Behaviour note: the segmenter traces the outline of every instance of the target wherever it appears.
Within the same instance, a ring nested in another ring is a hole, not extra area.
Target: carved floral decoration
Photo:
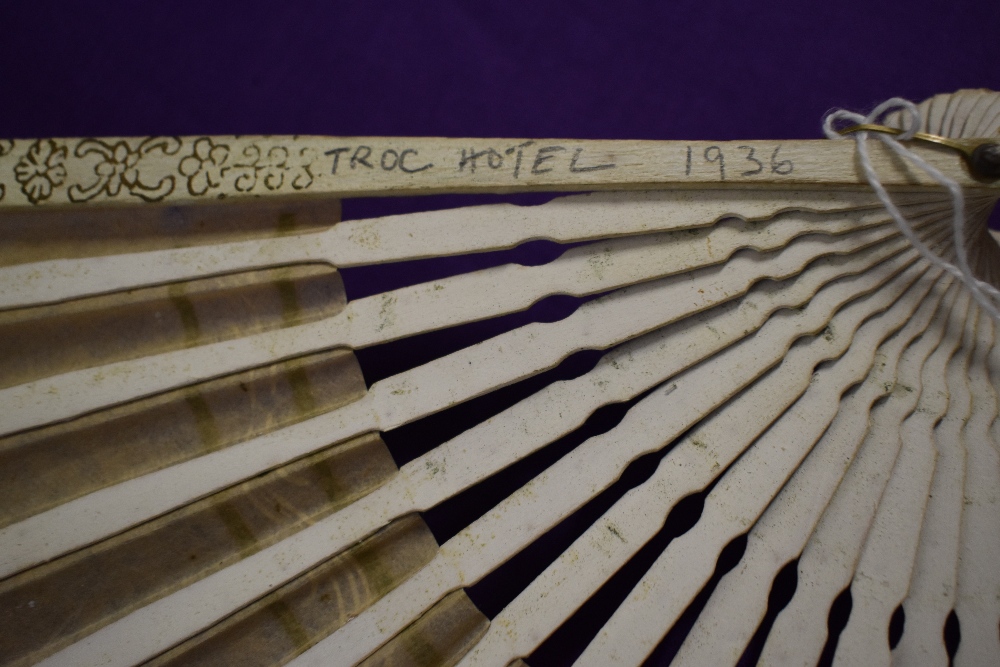
[[[0,139],[0,157],[9,154],[13,149],[14,141],[7,139]],[[2,201],[5,195],[6,187],[3,183],[0,183],[0,201]]]
[[[143,139],[84,139],[71,142],[54,139],[40,139],[31,143],[26,153],[17,160],[13,174],[31,205],[51,200],[57,188],[66,187],[65,198],[72,203],[83,203],[99,198],[117,198],[124,193],[153,202],[160,201],[173,194],[181,182],[185,183],[189,195],[197,197],[210,196],[226,184],[240,194],[265,189],[271,191],[309,189],[314,183],[314,166],[319,156],[313,147],[294,147],[256,142],[235,146],[205,137],[183,140],[176,137],[151,137]],[[0,139],[0,157],[11,153],[19,142]],[[6,186],[0,182],[0,200],[4,199]],[[165,161],[164,156],[178,156]]]
[[[179,165],[179,172],[187,178],[188,191],[193,195],[202,195],[211,188],[217,188],[222,182],[224,167],[229,155],[229,146],[222,144],[214,144],[209,137],[202,137],[195,141],[193,153],[182,159]]]
[[[80,142],[74,151],[75,156],[82,158],[95,153],[102,158],[94,167],[94,173],[97,177],[96,181],[84,187],[77,185],[70,186],[68,193],[70,200],[76,202],[88,201],[104,191],[110,197],[116,197],[123,188],[131,194],[149,201],[161,200],[173,191],[175,184],[173,176],[166,176],[153,185],[143,181],[138,167],[140,160],[154,150],[162,151],[166,155],[176,154],[180,148],[180,140],[172,137],[153,137],[143,140],[134,151],[124,140],[113,144],[95,139],[87,139]]]
[[[54,188],[62,185],[66,178],[67,172],[64,164],[67,154],[67,147],[57,144],[53,139],[42,139],[35,142],[24,156],[20,159],[15,167],[15,178],[21,185],[22,192],[26,195],[31,203],[36,204],[50,197]]]

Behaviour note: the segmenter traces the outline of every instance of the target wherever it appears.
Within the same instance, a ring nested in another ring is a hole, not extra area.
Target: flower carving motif
[[[130,151],[125,142],[119,142],[114,147],[107,159],[96,166],[95,171],[103,179],[107,179],[106,190],[110,196],[117,196],[122,183],[130,188],[135,186],[138,180],[138,171],[136,167],[140,157],[138,151]]]
[[[149,201],[162,201],[174,192],[179,179],[184,179],[190,196],[201,197],[226,185],[240,194],[266,189],[270,191],[309,189],[314,183],[313,167],[318,157],[314,148],[273,145],[270,141],[230,144],[206,136],[183,141],[178,137],[150,137],[143,139],[82,139],[69,144],[52,139],[37,139],[17,162],[14,172],[22,191],[31,203],[37,204],[52,198],[56,189],[65,186],[64,201],[82,203],[99,197],[112,198],[127,194]],[[0,156],[11,153],[19,143],[0,139]],[[0,182],[0,200],[4,199],[6,186]],[[186,154],[180,152],[186,143]]]
[[[171,175],[162,179],[154,186],[142,182],[138,166],[141,159],[154,150],[159,150],[168,155],[174,154],[179,150],[180,144],[176,138],[164,137],[154,137],[142,141],[137,149],[132,149],[126,141],[119,141],[113,144],[94,139],[83,140],[75,147],[74,154],[80,158],[96,154],[101,158],[92,169],[98,180],[85,187],[74,183],[68,190],[70,200],[76,202],[88,201],[104,191],[110,197],[116,197],[124,187],[129,193],[150,201],[158,201],[171,192],[174,186],[174,179]]]
[[[0,139],[0,157],[9,154],[13,149],[14,141],[7,139]],[[2,201],[6,192],[6,185],[0,182],[0,201]]]
[[[181,174],[187,177],[188,190],[193,196],[202,195],[210,189],[218,187],[222,182],[223,167],[229,156],[229,146],[221,144],[215,144],[208,137],[202,137],[195,141],[193,153],[182,159],[178,167]]]
[[[54,188],[62,185],[66,178],[67,172],[64,164],[67,154],[66,146],[61,146],[51,139],[37,140],[29,149],[28,153],[20,159],[15,167],[16,180],[21,184],[22,191],[33,205],[50,197]]]
[[[75,185],[71,186],[69,192],[70,198],[75,201],[85,201],[95,196],[103,190],[110,196],[118,196],[123,182],[129,189],[138,182],[138,171],[136,167],[140,157],[138,151],[131,151],[124,141],[119,142],[112,147],[102,142],[92,140],[80,143],[75,152],[79,156],[94,152],[99,153],[105,158],[95,166],[94,171],[98,178],[96,183],[86,188]]]

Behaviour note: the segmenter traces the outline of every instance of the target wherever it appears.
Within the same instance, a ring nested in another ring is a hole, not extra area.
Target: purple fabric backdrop
[[[0,69],[5,93],[0,112],[3,136],[228,133],[291,133],[680,139],[818,138],[818,118],[831,106],[864,108],[895,94],[918,99],[963,87],[1000,87],[1000,2],[769,2],[457,2],[125,2],[79,3],[38,0],[4,3],[0,11]]]
[[[83,3],[9,0],[0,7],[0,74],[5,98],[0,106],[0,137],[232,133],[687,139],[819,138],[821,115],[833,106],[864,110],[895,94],[915,100],[965,87],[1000,88],[1000,4],[995,0],[955,3],[921,1],[868,3],[662,1],[490,2],[121,2]],[[369,382],[434,356],[528,321],[563,318],[579,301],[556,296],[521,314],[358,353]],[[384,435],[398,461],[405,461],[552,380],[577,374],[596,363],[596,353],[580,353],[537,381],[521,383],[463,408]],[[583,429],[539,454],[534,461],[498,476],[477,496],[468,494],[425,516],[443,540],[582,439],[615,425],[629,405],[603,408]],[[667,531],[633,563],[633,574],[615,580],[531,659],[532,665],[562,664],[583,649],[579,638],[593,635],[648,561],[698,513],[689,507],[671,515]],[[559,251],[552,244],[536,243],[511,252],[437,262],[411,263],[402,269],[344,272],[351,298],[434,277],[506,261],[542,263]],[[494,613],[583,527],[615,499],[612,493],[575,517],[469,594],[488,613]],[[455,204],[448,198],[347,201],[344,216],[357,217]],[[617,497],[652,470],[631,466]],[[669,640],[655,660],[669,658]]]

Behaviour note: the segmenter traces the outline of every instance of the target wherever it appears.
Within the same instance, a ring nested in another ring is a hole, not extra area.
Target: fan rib
[[[529,325],[373,385],[368,395],[344,408],[205,456],[92,494],[0,531],[0,576],[85,544],[182,503],[317,448],[373,429],[387,430],[548,368],[578,349],[602,349],[737,296],[764,277],[783,278],[795,275],[814,259],[835,253],[847,253],[899,235],[894,229],[887,227],[837,239],[804,237],[774,256],[777,261],[760,262],[758,253],[744,252],[719,269],[709,268],[690,276],[682,276],[619,292],[581,306],[570,318],[551,325]],[[535,342],[533,354],[520,353],[509,363],[497,363],[508,356],[501,351],[527,349],[525,341]],[[563,335],[563,329],[581,331],[575,338]],[[480,372],[484,368],[495,368],[492,373]],[[280,450],[271,445],[281,441]]]
[[[13,409],[0,417],[0,428],[9,433],[68,418],[137,397],[318,350],[339,346],[362,347],[525,308],[542,296],[561,291],[586,294],[649,280],[671,273],[669,261],[687,253],[685,245],[698,246],[704,259],[693,256],[687,270],[725,260],[725,251],[714,256],[698,235],[677,246],[676,236],[617,241],[571,250],[555,261],[539,267],[504,266],[393,291],[352,302],[335,317],[307,324],[167,353],[80,370],[0,390],[0,400]],[[732,226],[723,224],[711,230],[732,238]],[[572,279],[576,274],[591,282],[579,285]],[[664,252],[656,253],[648,244],[662,245]],[[874,220],[884,221],[884,212],[870,216]],[[815,231],[804,226],[795,235]],[[609,256],[624,248],[621,258]],[[560,275],[555,284],[548,274]]]
[[[977,312],[971,308],[962,341],[961,353],[953,356],[947,371],[948,410],[935,428],[934,436],[937,447],[937,461],[924,515],[913,574],[903,606],[907,611],[906,628],[900,641],[893,652],[893,660],[903,662],[914,659],[918,662],[933,662],[937,656],[947,663],[943,632],[945,622],[954,605],[964,483],[965,447],[962,433],[965,422],[970,417],[972,400],[968,384],[969,369],[975,341]]]
[[[749,533],[747,549],[740,566],[722,579],[677,656],[681,664],[720,664],[736,662],[765,614],[770,585],[780,569],[798,557],[849,466],[860,469],[872,466],[870,449],[878,444],[869,429],[866,417],[875,402],[881,400],[899,400],[899,394],[887,393],[886,386],[905,384],[919,389],[921,367],[940,342],[943,332],[942,320],[931,323],[928,310],[934,299],[928,297],[917,318],[881,346],[865,381],[844,395],[835,418],[813,451],[773,501]],[[946,315],[957,295],[957,288],[953,284],[934,315]],[[739,605],[742,611],[739,615],[726,614],[727,605]]]
[[[968,377],[972,399],[972,414],[962,430],[966,447],[965,478],[958,564],[955,611],[962,620],[962,639],[953,662],[958,667],[986,664],[1000,654],[1000,578],[998,574],[997,557],[1000,552],[1000,530],[997,493],[1000,488],[1000,458],[989,430],[998,417],[997,396],[988,374],[990,354],[995,345],[995,323],[980,311],[976,350]]]
[[[405,512],[406,499],[390,495],[392,486],[385,486],[340,512],[300,532],[274,547],[263,550],[230,567],[150,605],[121,620],[98,631],[54,657],[80,664],[89,664],[91,660],[107,658],[107,647],[114,646],[116,655],[127,661],[131,656],[125,649],[124,638],[150,634],[154,627],[160,642],[179,641],[192,632],[187,626],[206,620],[204,614],[213,613],[218,618],[227,614],[229,605],[238,607],[254,599],[271,586],[281,583],[296,571],[314,564],[326,549],[338,550],[352,541],[359,539],[390,519]],[[550,500],[532,514],[536,520],[524,525],[516,512],[503,515],[504,525],[491,528],[489,532],[506,536],[503,546],[508,549],[523,543],[552,522],[541,524],[537,516],[552,516],[560,507],[565,514],[586,499],[574,500],[576,493],[590,493],[590,487],[580,487],[579,471],[564,464],[559,468],[565,470],[575,482],[567,486],[574,488],[574,495],[564,494],[556,504]],[[371,617],[384,610],[402,622],[391,623],[387,618],[380,618],[379,628],[401,628],[437,598],[421,603],[421,596],[404,593],[428,576],[433,581],[434,563],[357,618]],[[805,320],[792,328],[793,336],[823,328],[830,315],[811,322],[807,315],[813,312],[822,313],[823,300],[814,298],[803,313]],[[739,358],[740,344],[713,358],[714,366],[729,368],[732,363],[728,357]],[[177,605],[194,606],[204,611],[200,618],[180,617],[170,612]],[[357,641],[343,647],[345,657],[356,653],[359,660],[379,644],[364,650],[367,644]],[[355,620],[320,644],[327,645],[362,625]],[[741,362],[749,374],[763,362],[758,351],[746,353],[754,360]],[[767,364],[772,365],[781,359],[782,350],[773,347],[767,351]],[[611,451],[625,463],[644,452],[640,450],[628,456],[623,450]],[[470,584],[479,578],[472,575],[472,568],[468,565],[459,568]],[[521,501],[518,493],[504,501],[504,505],[515,506]],[[769,327],[781,329],[783,319],[769,321]],[[158,644],[148,640],[143,650],[156,650]],[[580,448],[568,458],[578,462],[582,454]],[[387,601],[400,599],[399,605],[386,610]],[[418,489],[426,493],[435,488],[423,483]],[[490,559],[489,553],[478,547],[480,558]],[[409,615],[403,610],[414,605],[422,605]],[[690,411],[676,413],[686,415],[685,424],[690,425]],[[688,397],[686,393],[677,391],[674,400]],[[379,507],[379,502],[384,496],[390,507]],[[471,533],[471,527],[451,541],[463,539],[463,535]],[[592,458],[586,463],[592,470],[597,464]],[[343,537],[336,539],[329,533],[331,529]],[[301,563],[290,572],[290,562]],[[514,537],[526,530],[530,531],[521,538]],[[911,275],[912,268],[899,275]],[[598,467],[596,471],[607,472],[605,467]],[[547,475],[547,481],[559,478]],[[350,516],[357,516],[361,521],[352,520]],[[682,424],[677,433],[687,427]],[[469,536],[471,543],[479,543]],[[318,537],[325,532],[329,537]],[[282,579],[272,581],[276,575]],[[280,569],[273,569],[280,562]],[[442,556],[435,560],[445,561]]]
[[[272,239],[234,242],[213,246],[172,249],[116,255],[112,264],[105,258],[57,259],[0,269],[0,308],[22,307],[107,292],[259,268],[322,260],[340,268],[509,248],[528,240],[547,239],[564,243],[709,226],[726,217],[736,216],[751,220],[767,219],[786,211],[834,212],[879,207],[877,200],[867,191],[827,193],[815,192],[720,191],[706,190],[694,195],[686,192],[600,193],[560,198],[539,206],[489,205],[343,222],[326,231]],[[900,193],[901,202],[918,204],[940,200],[940,196],[924,192]],[[623,218],[618,211],[628,201],[630,214]]]
[[[923,261],[895,277],[892,282],[874,295],[852,303],[830,320],[832,350],[805,367],[814,366],[825,359],[840,359],[826,369],[819,371],[809,391],[750,447],[710,493],[700,520],[693,529],[671,543],[581,656],[578,665],[637,664],[652,650],[709,577],[715,564],[704,554],[718,554],[729,540],[747,530],[813,447],[833,419],[840,401],[831,401],[866,376],[879,342],[903,326],[940,275],[936,270],[929,273]],[[877,315],[865,327],[862,322]]]

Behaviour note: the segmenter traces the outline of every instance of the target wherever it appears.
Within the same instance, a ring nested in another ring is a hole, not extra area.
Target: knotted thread
[[[894,137],[888,134],[876,132],[875,136],[898,155],[919,167],[933,179],[947,189],[951,196],[953,209],[952,224],[952,234],[958,266],[954,265],[935,253],[920,240],[910,224],[892,201],[873,168],[867,147],[868,131],[860,130],[853,133],[863,171],[868,182],[903,234],[926,259],[959,279],[968,288],[979,305],[996,320],[1000,320],[997,302],[1000,297],[1000,290],[987,283],[976,278],[969,264],[965,238],[965,205],[963,192],[960,186],[922,158],[905,147],[899,142],[911,139],[920,128],[921,118],[918,109],[911,101],[897,97],[888,100],[879,105],[867,116],[841,109],[828,114],[824,120],[823,129],[826,136],[831,139],[846,139],[833,126],[838,121],[849,121],[853,124],[878,124],[880,119],[890,111],[903,111],[903,126],[904,132]]]

